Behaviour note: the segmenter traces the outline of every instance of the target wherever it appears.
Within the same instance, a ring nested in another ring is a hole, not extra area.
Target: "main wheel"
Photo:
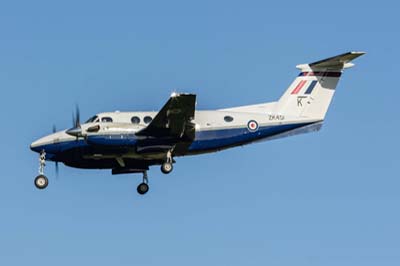
[[[41,189],[45,189],[48,185],[49,182],[48,181],[47,177],[43,175],[40,175],[36,177],[34,183],[36,187],[36,188]]]
[[[164,162],[161,166],[161,169],[162,173],[166,174],[170,174],[168,173],[172,172],[173,168],[173,164],[168,162]]]
[[[143,183],[139,184],[137,188],[137,192],[142,195],[146,194],[148,192],[149,188],[149,187],[146,183]]]

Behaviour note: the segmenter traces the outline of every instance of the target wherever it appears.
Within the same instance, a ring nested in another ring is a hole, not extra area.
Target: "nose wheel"
[[[34,183],[36,187],[36,188],[41,189],[45,189],[48,185],[49,181],[48,183],[48,178],[46,176],[42,175],[39,175],[35,178]]]
[[[39,175],[35,178],[34,183],[37,189],[45,189],[48,185],[49,182],[47,177],[44,174],[44,170],[46,159],[46,154],[44,150],[40,153],[39,160]]]
[[[138,185],[137,190],[137,192],[141,195],[143,195],[147,193],[149,189],[148,182],[148,180],[147,171],[144,171],[143,174],[143,179],[142,183]]]

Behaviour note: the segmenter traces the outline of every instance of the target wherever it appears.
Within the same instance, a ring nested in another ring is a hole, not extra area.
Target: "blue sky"
[[[396,1],[338,1],[332,2],[310,1],[171,1],[11,1],[0,4],[0,85],[2,92],[1,112],[3,120],[1,143],[3,148],[0,194],[0,265],[242,265],[400,265],[400,249],[399,108],[398,69],[400,40],[398,11],[400,7]],[[356,66],[343,75],[323,129],[317,133],[257,144],[208,155],[178,158],[173,174],[165,176],[156,167],[150,173],[151,190],[144,198],[136,194],[136,187],[140,180],[140,175],[111,176],[110,171],[84,171],[61,166],[59,178],[55,178],[54,166],[50,163],[45,170],[51,182],[46,191],[37,191],[32,182],[37,172],[37,155],[28,149],[32,141],[51,132],[53,123],[60,129],[71,127],[71,114],[76,102],[80,105],[83,119],[101,111],[126,110],[158,110],[173,90],[197,93],[199,109],[221,108],[277,100],[297,74],[295,65],[314,61],[351,50],[362,50],[368,53],[356,61]]]

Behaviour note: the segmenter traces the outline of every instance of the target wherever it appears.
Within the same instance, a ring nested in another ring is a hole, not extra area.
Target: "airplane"
[[[43,172],[47,161],[55,161],[57,171],[59,161],[70,167],[86,169],[110,169],[113,175],[119,174],[142,173],[142,181],[137,188],[137,192],[143,196],[149,189],[147,172],[150,166],[159,165],[162,173],[167,174],[172,172],[177,157],[215,152],[256,142],[270,140],[320,130],[343,70],[355,66],[351,61],[366,53],[362,52],[350,52],[308,64],[296,65],[300,72],[279,100],[272,102],[214,110],[195,110],[196,102],[196,94],[172,93],[169,99],[159,112],[107,112],[94,115],[84,123],[80,123],[79,107],[75,112],[72,128],[56,132],[53,127],[53,133],[35,141],[30,145],[32,151],[39,153],[39,174],[33,182],[38,189],[45,189],[49,182]]]

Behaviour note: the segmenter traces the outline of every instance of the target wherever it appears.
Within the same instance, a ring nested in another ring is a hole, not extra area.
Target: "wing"
[[[194,118],[195,110],[196,95],[192,94],[176,94],[174,93],[148,126],[135,134],[141,136],[174,139],[188,141],[193,141],[195,134],[195,125],[191,122]]]

